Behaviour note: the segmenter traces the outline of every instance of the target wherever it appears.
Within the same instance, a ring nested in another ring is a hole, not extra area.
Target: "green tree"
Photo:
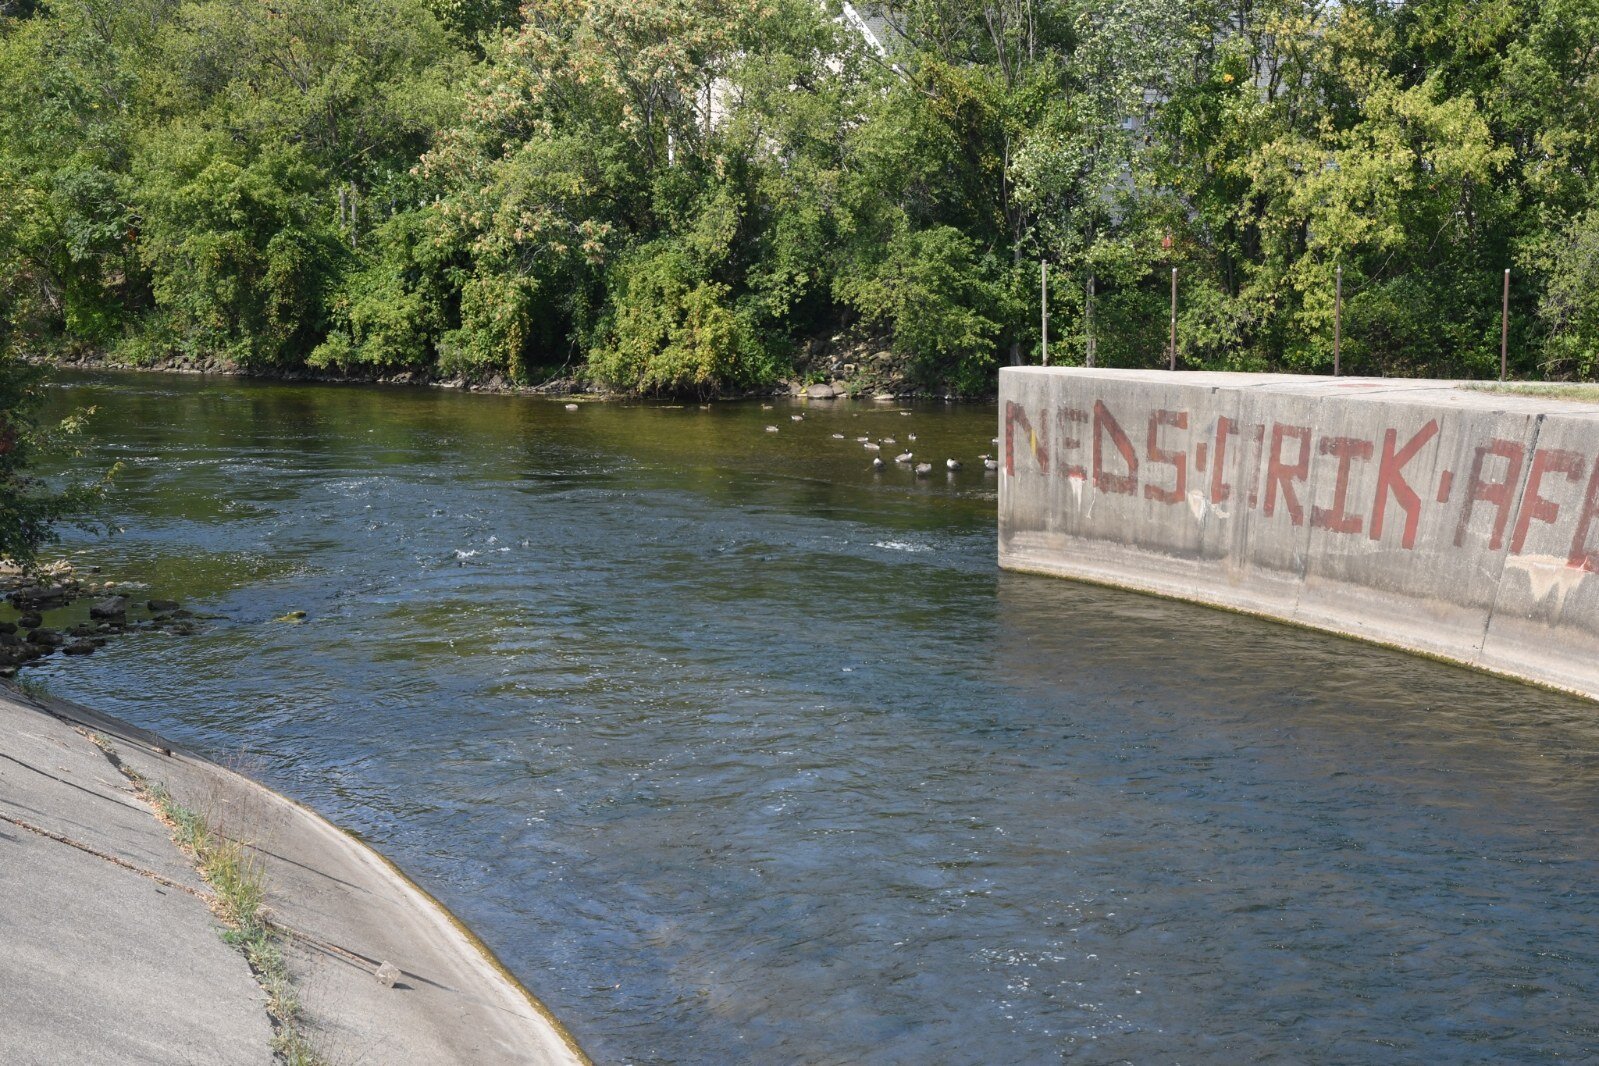
[[[34,566],[41,548],[58,540],[60,524],[68,521],[88,529],[98,528],[92,518],[94,504],[115,470],[109,471],[100,482],[71,481],[53,483],[35,474],[34,465],[41,456],[69,448],[70,438],[80,432],[88,412],[81,412],[53,425],[43,424],[38,413],[43,400],[42,371],[17,360],[13,355],[0,352],[0,559],[27,568]]]

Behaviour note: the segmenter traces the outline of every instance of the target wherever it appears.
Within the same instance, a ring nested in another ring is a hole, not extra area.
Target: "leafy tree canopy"
[[[1592,377],[1599,369],[1599,54],[1599,14],[1587,0],[1408,0],[983,0],[915,0],[857,8],[886,15],[871,42],[828,0],[48,0],[0,5],[0,314],[7,350],[40,353],[78,345],[137,359],[223,355],[248,367],[399,371],[526,380],[562,369],[616,390],[702,394],[760,386],[791,372],[820,338],[842,337],[889,356],[924,385],[983,391],[999,364],[1039,359],[1039,262],[1049,263],[1054,358],[1131,366],[1164,364],[1169,271],[1179,270],[1179,362],[1190,367],[1324,371],[1330,367],[1335,275],[1344,278],[1344,364],[1372,374],[1480,375],[1496,366],[1501,272],[1512,269],[1513,367],[1524,376]]]

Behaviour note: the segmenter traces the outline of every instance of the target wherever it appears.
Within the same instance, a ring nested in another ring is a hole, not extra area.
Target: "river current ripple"
[[[125,464],[113,505],[124,534],[68,546],[212,616],[197,637],[142,634],[42,671],[52,688],[242,766],[376,844],[473,927],[604,1063],[1389,1063],[1594,1061],[1599,1044],[1599,719],[1595,706],[1396,653],[1218,612],[995,569],[994,480],[977,459],[995,432],[992,406],[813,404],[800,422],[789,405],[582,405],[412,390],[97,376],[64,379],[60,405],[98,405],[86,466]],[[896,466],[875,475],[856,436],[891,437],[939,466],[930,479]]]

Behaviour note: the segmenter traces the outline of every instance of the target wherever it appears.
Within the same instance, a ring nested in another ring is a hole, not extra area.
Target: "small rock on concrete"
[[[375,972],[376,979],[386,987],[392,988],[401,976],[401,970],[390,962],[382,962]]]

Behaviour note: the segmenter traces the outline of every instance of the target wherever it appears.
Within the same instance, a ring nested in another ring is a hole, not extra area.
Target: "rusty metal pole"
[[[1342,267],[1339,263],[1336,268],[1335,297],[1334,368],[1334,376],[1341,376],[1341,323],[1342,301]]]
[[[1505,268],[1504,273],[1502,301],[1501,358],[1499,381],[1504,382],[1507,378],[1508,346],[1508,313],[1510,282],[1510,268]]]
[[[1178,271],[1177,267],[1171,267],[1171,297],[1170,328],[1169,371],[1175,371],[1176,367],[1177,343],[1177,297]]]
[[[1049,366],[1048,341],[1048,274],[1047,261],[1041,261],[1041,316],[1042,338],[1042,362],[1045,367]]]
[[[1087,285],[1087,295],[1085,307],[1085,313],[1087,336],[1086,365],[1091,368],[1095,366],[1096,350],[1096,340],[1093,321],[1093,309],[1095,293],[1095,276],[1090,272]]]

